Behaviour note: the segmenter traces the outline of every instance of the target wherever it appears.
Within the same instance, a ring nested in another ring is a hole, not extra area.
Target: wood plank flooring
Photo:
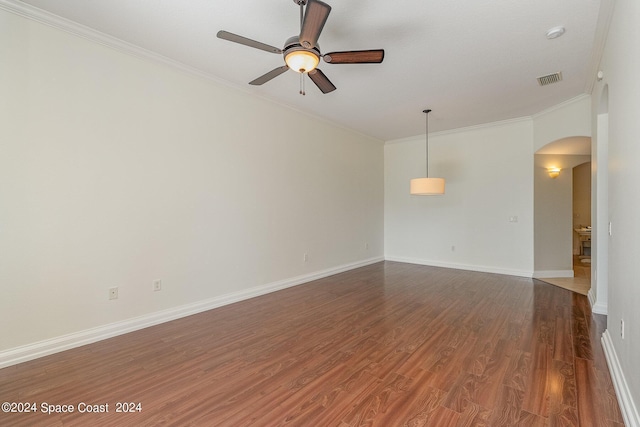
[[[0,426],[338,426],[623,426],[623,422],[600,343],[607,319],[592,313],[584,296],[532,279],[388,262],[383,262],[338,275],[0,370],[0,401],[37,403],[37,413],[0,413]],[[42,402],[52,405],[74,404],[74,413],[42,414]],[[107,413],[80,413],[80,403],[109,405]],[[115,413],[117,402],[141,403],[130,413]]]

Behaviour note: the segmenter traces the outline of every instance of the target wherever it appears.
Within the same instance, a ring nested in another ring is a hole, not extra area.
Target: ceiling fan
[[[262,85],[290,69],[301,74],[301,88],[300,93],[304,95],[304,73],[308,76],[324,94],[334,91],[336,88],[333,84],[318,67],[321,56],[326,63],[337,64],[382,63],[384,56],[384,49],[333,52],[322,54],[317,42],[331,10],[331,6],[319,0],[293,0],[300,8],[300,17],[301,27],[300,34],[287,39],[282,49],[225,31],[219,31],[216,37],[276,54],[283,54],[286,65],[274,69],[250,82],[251,85]]]

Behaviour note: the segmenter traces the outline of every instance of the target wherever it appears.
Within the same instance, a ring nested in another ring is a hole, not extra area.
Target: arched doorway
[[[586,191],[589,199],[591,195],[591,181],[588,166],[591,160],[592,149],[590,136],[574,136],[560,139],[547,144],[535,153],[534,162],[534,277],[559,286],[587,295],[591,285],[591,270],[588,264],[591,260],[583,252],[584,245],[580,246],[580,252],[576,254],[576,239],[590,240],[591,214],[590,201],[577,212],[573,189]],[[587,168],[586,181],[578,188],[577,176],[574,172],[574,168],[586,164]],[[554,167],[560,170],[555,173],[549,173]],[[577,229],[584,229],[585,233],[576,233]]]

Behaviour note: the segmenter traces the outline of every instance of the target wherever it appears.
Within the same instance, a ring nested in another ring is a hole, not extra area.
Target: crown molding
[[[198,76],[207,79],[215,81],[229,86],[229,84],[207,73],[149,50],[140,47],[65,18],[61,17],[18,0],[0,0],[0,8],[9,12],[60,30],[116,50],[141,58],[150,60],[170,66]]]
[[[532,116],[526,116],[522,117],[498,121],[475,125],[459,128],[435,132],[428,135],[435,137],[477,130],[509,125],[524,122],[528,122],[532,120]],[[421,138],[424,140],[425,134],[424,134],[393,140],[385,141],[385,145],[399,144],[400,143],[411,142]]]
[[[585,99],[590,99],[592,95],[584,93],[575,97],[562,102],[532,115],[531,118],[536,119],[547,114],[563,108],[570,105],[581,101]]]

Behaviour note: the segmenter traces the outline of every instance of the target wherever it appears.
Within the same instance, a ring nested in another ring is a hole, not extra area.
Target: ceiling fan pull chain
[[[300,91],[299,93],[304,96],[305,94],[306,96],[305,88],[304,73],[300,73]]]

